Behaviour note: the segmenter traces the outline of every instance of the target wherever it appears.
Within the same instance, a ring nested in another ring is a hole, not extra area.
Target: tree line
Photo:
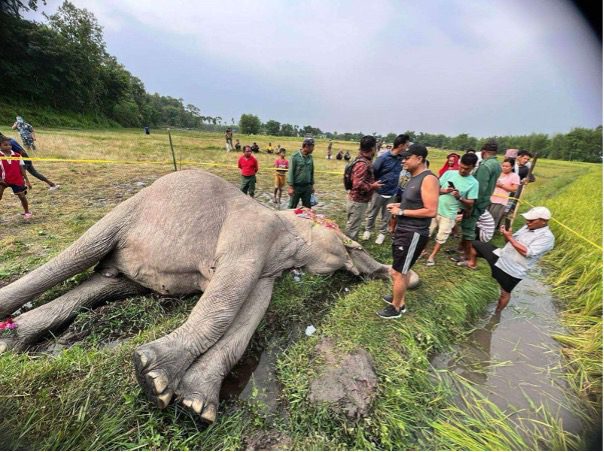
[[[412,141],[420,142],[426,146],[455,151],[464,151],[468,149],[478,150],[485,141],[492,138],[496,139],[501,149],[525,149],[542,157],[563,160],[574,160],[590,162],[602,162],[602,125],[593,129],[585,128],[576,128],[565,134],[560,133],[551,137],[546,134],[536,133],[526,135],[487,137],[477,138],[465,133],[452,137],[441,134],[435,134],[423,132],[408,131],[402,132],[409,135]],[[353,133],[324,132],[313,126],[299,126],[288,124],[282,124],[275,120],[268,120],[265,124],[256,116],[252,114],[244,114],[240,117],[238,132],[245,134],[265,134],[275,136],[310,136],[347,141],[359,141],[366,133],[361,132]],[[385,135],[375,133],[371,134],[386,143],[392,143],[398,133],[389,133]]]

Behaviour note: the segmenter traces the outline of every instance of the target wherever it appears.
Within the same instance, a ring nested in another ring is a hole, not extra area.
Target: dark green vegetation
[[[442,258],[430,269],[419,260],[416,269],[424,281],[418,290],[409,295],[410,313],[400,321],[384,323],[374,313],[384,305],[379,296],[390,289],[388,282],[365,282],[340,271],[332,277],[305,277],[297,284],[288,273],[279,278],[269,310],[250,347],[261,348],[268,342],[277,342],[284,350],[277,363],[277,377],[282,387],[279,414],[271,414],[261,398],[222,403],[217,424],[205,429],[172,404],[164,413],[149,405],[135,380],[130,356],[135,347],[169,332],[184,320],[197,297],[188,297],[183,300],[137,297],[80,314],[67,332],[69,348],[48,353],[0,355],[0,443],[6,448],[53,449],[245,449],[264,437],[264,448],[278,444],[285,449],[584,449],[580,439],[563,433],[552,416],[545,431],[525,439],[502,411],[471,390],[463,409],[454,404],[452,387],[434,376],[428,359],[466,336],[476,320],[496,298],[497,289],[483,264],[478,272],[462,271]],[[36,181],[30,195],[34,220],[24,224],[18,217],[18,201],[10,197],[3,198],[0,223],[12,232],[0,237],[0,284],[7,283],[56,255],[113,206],[142,188],[136,182],[148,184],[171,169],[165,132],[146,136],[138,131],[39,131],[39,155],[63,158],[100,158],[141,161],[138,165],[91,165],[39,162],[36,167],[65,186],[51,194]],[[559,245],[548,259],[549,273],[560,296],[568,335],[559,337],[569,362],[568,376],[574,390],[590,403],[584,416],[596,420],[601,410],[601,259],[582,240],[553,223]],[[331,337],[341,353],[363,347],[373,356],[379,380],[378,396],[369,416],[352,423],[324,407],[313,407],[307,400],[310,380],[323,369],[313,349],[319,339]],[[529,186],[527,200],[552,207],[555,217],[599,244],[601,240],[601,166],[540,160],[536,172],[537,182]],[[189,162],[182,167],[203,167],[236,184],[239,180],[235,164],[238,154],[222,152],[223,134],[187,133],[173,134],[178,159]],[[344,162],[324,160],[325,140],[316,145],[317,191],[323,207],[319,208],[343,225],[345,197],[341,180]],[[258,198],[268,201],[272,193],[271,156],[260,154]],[[57,287],[40,299],[42,303],[67,291],[87,275],[81,275]],[[370,242],[365,246],[377,259],[390,260],[388,241],[382,248]],[[437,164],[445,160],[446,151],[431,151],[431,160]],[[310,323],[319,330],[309,339],[299,334]],[[279,142],[291,152],[301,141],[284,138]],[[354,151],[355,143],[337,142],[333,145]],[[274,138],[254,137],[261,148]],[[143,163],[165,159],[165,166]]]
[[[183,127],[199,127],[205,123],[215,124],[223,118],[204,116],[195,105],[184,105],[183,100],[146,92],[142,81],[133,75],[112,56],[107,53],[101,27],[92,13],[65,1],[55,14],[49,15],[47,23],[37,23],[25,20],[15,15],[11,9],[0,8],[0,41],[2,45],[2,56],[0,60],[3,88],[0,98],[0,122],[12,124],[16,115],[21,115],[35,126],[102,127],[119,125],[129,127],[155,126],[159,124]]]

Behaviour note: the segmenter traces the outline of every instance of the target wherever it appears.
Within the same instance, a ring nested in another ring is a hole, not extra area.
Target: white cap
[[[540,219],[549,220],[551,217],[551,213],[549,209],[545,207],[539,206],[540,207],[535,207],[529,210],[528,212],[521,214],[525,219],[530,220]]]

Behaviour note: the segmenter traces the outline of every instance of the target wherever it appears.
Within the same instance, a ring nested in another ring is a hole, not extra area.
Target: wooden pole
[[[174,171],[178,171],[177,167],[174,149],[170,131],[170,127],[166,130],[168,131],[169,141],[171,149],[172,157],[173,159]]]
[[[520,188],[519,193],[517,197],[518,198],[515,202],[514,208],[512,213],[506,218],[505,225],[506,229],[510,229],[512,226],[518,212],[521,200],[523,195],[531,177],[537,162],[538,156],[536,153],[532,163],[531,161],[531,166],[528,173],[526,177],[527,183],[526,185],[521,185]]]

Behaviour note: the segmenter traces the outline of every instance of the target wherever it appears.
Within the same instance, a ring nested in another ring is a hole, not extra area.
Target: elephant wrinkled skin
[[[275,278],[288,269],[301,266],[310,273],[327,274],[343,268],[357,275],[386,278],[390,267],[378,263],[355,242],[348,239],[340,232],[298,217],[291,211],[276,212],[243,195],[235,186],[212,174],[199,170],[188,170],[167,175],[116,207],[92,227],[78,240],[52,260],[0,290],[0,318],[7,316],[48,289],[93,266],[96,270],[91,278],[60,297],[14,318],[17,327],[14,337],[0,340],[0,350],[24,350],[43,335],[64,326],[83,308],[93,308],[101,303],[151,291],[172,296],[203,293],[185,323],[168,335],[137,348],[133,357],[137,378],[149,398],[160,408],[165,408],[173,398],[208,422],[213,422],[217,414],[220,387],[224,378],[240,358],[268,306]]]

